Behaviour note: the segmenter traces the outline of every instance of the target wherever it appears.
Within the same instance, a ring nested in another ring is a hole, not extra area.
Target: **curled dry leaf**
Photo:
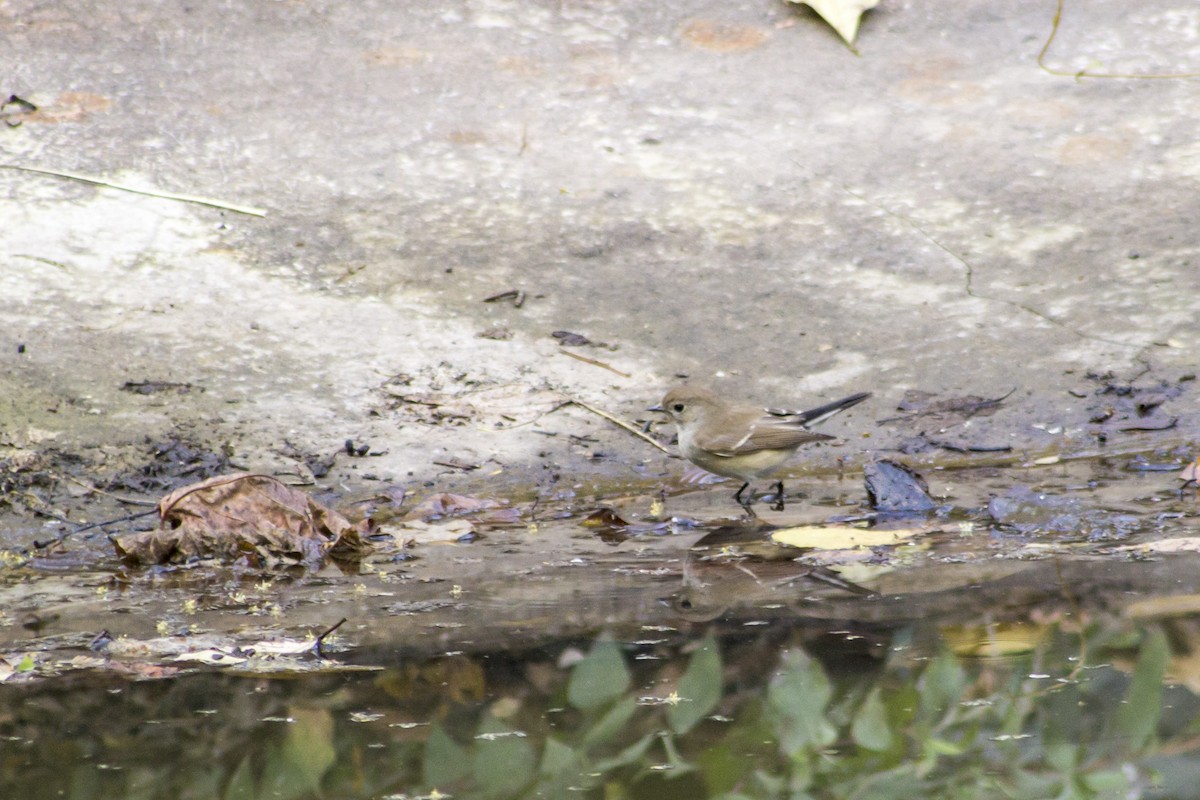
[[[194,558],[245,559],[257,565],[296,564],[319,566],[330,553],[348,555],[368,547],[360,536],[370,531],[369,519],[354,525],[339,513],[316,502],[306,494],[267,475],[237,474],[217,477],[176,490],[159,502],[160,525],[157,529],[113,540],[119,557],[137,564],[157,564],[186,561]]]
[[[434,523],[426,522],[422,520],[411,520],[404,522],[401,528],[394,533],[395,537],[401,546],[408,547],[416,545],[467,543],[473,541],[477,536],[472,522],[464,519],[455,519]]]
[[[612,508],[603,507],[594,511],[579,523],[584,527],[592,528],[611,527],[628,527],[629,523],[618,515]]]

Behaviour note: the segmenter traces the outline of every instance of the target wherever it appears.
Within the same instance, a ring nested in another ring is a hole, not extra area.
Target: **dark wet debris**
[[[1112,433],[1133,433],[1171,430],[1178,425],[1178,416],[1168,413],[1168,407],[1183,394],[1194,376],[1182,375],[1174,379],[1145,380],[1148,370],[1128,381],[1120,379],[1111,371],[1102,372],[1088,371],[1084,376],[1094,387],[1089,391],[1071,391],[1072,396],[1092,399],[1085,409],[1089,433],[1103,441]]]
[[[956,417],[967,419],[978,416],[990,416],[998,410],[1003,402],[1016,391],[1016,387],[1000,397],[986,398],[974,395],[937,399],[937,393],[918,390],[908,390],[896,410],[903,412],[901,416],[880,420],[879,425],[917,417]]]
[[[149,451],[150,460],[134,470],[114,477],[104,488],[109,491],[122,491],[152,496],[158,495],[192,481],[205,479],[231,471],[228,456],[180,439],[151,443]]]
[[[889,460],[881,460],[867,465],[864,469],[864,481],[869,503],[875,511],[892,514],[928,512],[936,508],[937,504],[929,495],[927,481],[908,466]]]
[[[14,94],[10,94],[9,98],[0,104],[0,119],[4,120],[5,124],[11,128],[19,127],[23,121],[23,117],[38,111],[38,106]]]
[[[186,383],[167,381],[158,381],[149,380],[145,381],[126,381],[121,387],[122,391],[143,395],[150,395],[167,393],[183,395],[192,393],[194,391],[201,392],[205,391],[203,387],[197,387],[190,383]]]
[[[556,339],[561,347],[594,347],[614,351],[619,349],[618,345],[593,340],[586,336],[575,332],[564,330],[556,330],[550,334],[552,338]]]
[[[552,338],[556,339],[561,346],[568,347],[576,347],[594,345],[595,343],[587,337],[581,334],[564,330],[558,330],[551,334]]]
[[[896,448],[898,452],[909,455],[927,452],[934,449],[940,449],[956,453],[999,453],[1010,452],[1014,449],[1008,444],[989,442],[973,442],[960,438],[956,439],[948,436],[933,437],[923,431],[913,436],[908,437],[900,441]]]

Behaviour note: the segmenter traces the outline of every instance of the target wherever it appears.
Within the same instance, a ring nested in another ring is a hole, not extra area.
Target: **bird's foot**
[[[772,507],[773,510],[778,511],[785,511],[785,501],[784,488],[781,480],[775,484],[775,501]]]

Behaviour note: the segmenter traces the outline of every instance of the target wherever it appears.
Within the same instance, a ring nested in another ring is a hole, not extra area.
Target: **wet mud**
[[[1200,592],[1196,493],[1179,477],[1189,454],[1171,448],[1049,464],[920,470],[933,508],[877,510],[861,474],[808,474],[790,478],[787,509],[746,517],[730,497],[734,486],[663,486],[663,492],[470,504],[447,495],[377,498],[366,507],[420,505],[422,522],[355,561],[332,561],[318,571],[191,563],[131,568],[117,558],[107,536],[156,524],[152,516],[69,534],[28,507],[12,530],[1,579],[3,784],[27,792],[86,783],[93,797],[126,797],[139,780],[165,791],[201,786],[215,796],[518,797],[600,796],[614,785],[628,797],[778,796],[780,780],[820,791],[899,797],[869,787],[891,770],[905,775],[907,792],[938,792],[988,777],[991,796],[1030,796],[1076,781],[1114,781],[1124,788],[1181,785],[1189,744],[1187,722],[1200,708],[1186,687],[1200,687],[1193,654],[1200,643],[1192,619]],[[28,473],[22,491],[43,497],[51,508],[117,511],[116,492],[65,499],[67,483]],[[138,473],[136,480],[179,484],[217,465],[182,449],[154,447],[152,465],[174,452],[170,475]],[[1083,754],[1069,769],[1029,740],[1069,742]],[[1068,722],[1053,716],[1063,704],[1082,709]],[[1117,757],[1135,765],[1122,771],[1107,767]],[[1139,717],[1124,706],[1147,697]],[[812,535],[818,546],[788,545]]]

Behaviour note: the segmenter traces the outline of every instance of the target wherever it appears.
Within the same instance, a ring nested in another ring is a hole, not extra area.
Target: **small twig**
[[[1200,72],[1194,72],[1147,74],[1112,73],[1091,72],[1087,68],[1074,72],[1052,68],[1046,64],[1046,57],[1059,31],[1063,10],[1064,0],[1057,0],[1056,10],[1053,17],[1051,31],[1038,54],[1037,63],[1042,70],[1051,75],[1063,77],[1072,77],[1077,81],[1086,78],[1128,80],[1181,79],[1200,77]]]
[[[603,362],[560,348],[559,353],[569,356],[582,362],[608,370],[620,376],[627,378],[632,378],[630,374],[621,371]]]
[[[121,517],[100,522],[86,524],[64,532],[55,538],[45,542],[33,541],[33,548],[40,550],[45,549],[55,544],[60,544],[69,536],[91,529],[129,521],[157,513],[157,508],[147,511],[139,512]]]
[[[469,472],[479,469],[481,465],[460,462],[452,460],[434,460],[432,463],[436,465]]]
[[[88,483],[68,475],[61,475],[51,472],[51,476],[59,480],[64,480],[72,482],[88,490],[89,492],[109,497],[125,504],[148,507],[157,507],[158,503],[154,501],[125,497],[100,489]]]
[[[219,209],[265,218],[268,212],[264,209],[234,204],[209,198],[134,187],[65,171],[51,170],[12,164],[0,163],[0,168],[59,177],[105,188],[109,188],[152,197],[202,205]]]
[[[564,398],[570,403],[578,406],[605,419],[639,438],[670,456],[670,450],[654,439],[644,433],[637,428],[606,412],[574,397],[564,394]]]
[[[485,298],[482,302],[489,303],[497,302],[503,300],[511,299],[515,308],[521,308],[525,302],[526,294],[525,290],[511,289]]]
[[[322,645],[325,638],[333,633],[349,620],[343,617],[342,619],[332,626],[316,637],[316,641],[314,649],[319,658],[326,658]]]

